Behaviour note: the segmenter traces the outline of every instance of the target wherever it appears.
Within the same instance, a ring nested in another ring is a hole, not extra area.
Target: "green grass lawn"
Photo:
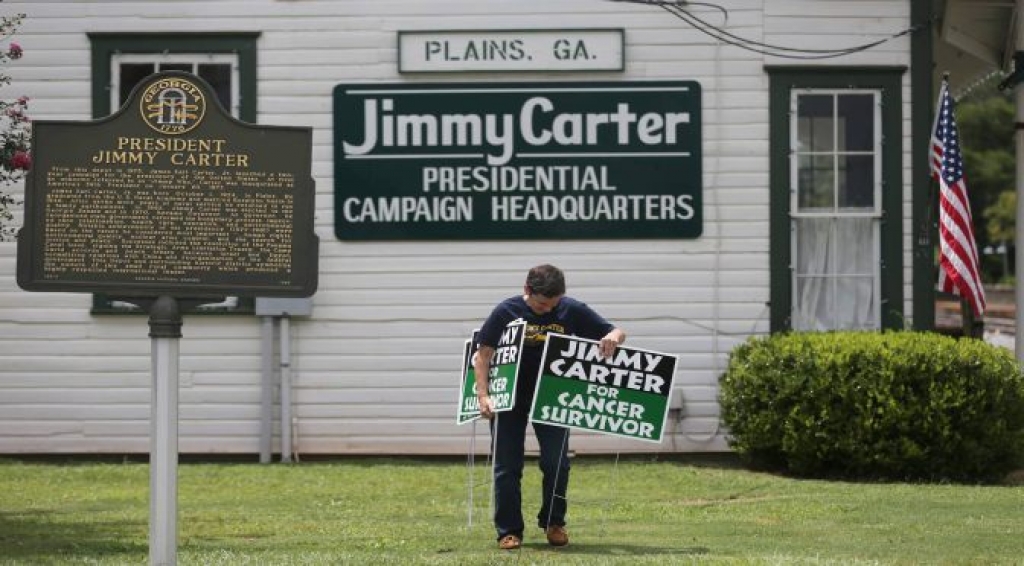
[[[1024,564],[1024,486],[994,486],[877,484],[798,480],[721,465],[645,459],[581,458],[573,463],[569,518],[570,546],[561,550],[547,547],[541,530],[530,528],[521,552],[499,552],[488,517],[487,462],[479,458],[471,476],[465,460],[362,458],[298,464],[182,463],[178,469],[178,563],[208,565],[403,564]],[[41,463],[0,459],[0,564],[148,564],[148,465],[137,463]],[[530,460],[524,479],[524,513],[531,523],[539,503],[539,472]],[[468,503],[469,483],[475,486],[471,526]]]

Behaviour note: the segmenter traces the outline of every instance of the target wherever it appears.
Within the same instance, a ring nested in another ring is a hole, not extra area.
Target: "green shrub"
[[[723,422],[729,429],[731,446],[751,464],[805,476],[905,480],[993,481],[1002,477],[1021,463],[1024,452],[1024,375],[1011,353],[978,340],[959,340],[931,333],[897,332],[836,332],[832,333],[792,333],[752,339],[732,351],[728,368],[721,379],[720,398]]]

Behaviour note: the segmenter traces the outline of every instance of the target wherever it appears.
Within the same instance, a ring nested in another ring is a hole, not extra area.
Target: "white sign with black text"
[[[434,31],[399,31],[399,72],[470,72],[549,71],[622,71],[624,67],[624,33],[622,29],[567,29],[563,30],[456,30]]]

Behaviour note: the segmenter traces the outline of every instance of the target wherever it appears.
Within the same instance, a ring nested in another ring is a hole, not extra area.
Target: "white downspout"
[[[279,316],[280,326],[280,373],[281,377],[280,394],[280,402],[281,416],[280,420],[281,434],[281,462],[291,462],[293,453],[292,440],[292,421],[291,410],[292,401],[290,360],[291,356],[290,331],[290,324],[289,315]]]
[[[274,323],[274,317],[268,316],[261,316],[261,408],[260,431],[260,463],[270,463],[272,459],[273,413],[273,359],[274,349],[273,345]]]

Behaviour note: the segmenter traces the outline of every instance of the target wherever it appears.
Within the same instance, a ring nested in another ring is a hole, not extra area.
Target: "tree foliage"
[[[1017,197],[1015,191],[1004,191],[999,194],[995,203],[984,210],[987,234],[991,241],[1013,243],[1015,236],[1015,216]]]
[[[13,235],[14,229],[10,224],[13,219],[11,207],[19,203],[8,191],[8,187],[21,181],[31,166],[30,144],[31,140],[31,121],[27,114],[28,97],[22,96],[12,100],[0,98],[0,239],[8,239]],[[8,41],[6,48],[0,48],[0,87],[10,86],[11,78],[3,69],[10,63],[22,57],[24,49],[17,43],[9,40],[14,35],[24,18],[24,13],[13,16],[0,16],[0,41]]]
[[[975,222],[975,231],[979,250],[1005,242],[1013,243],[1015,230],[1015,154],[1014,135],[1015,111],[1010,91],[997,91],[993,82],[966,97],[957,107],[957,120],[960,131],[970,203]],[[983,257],[984,279],[992,281],[1001,273],[1001,262],[995,257],[986,263]]]

